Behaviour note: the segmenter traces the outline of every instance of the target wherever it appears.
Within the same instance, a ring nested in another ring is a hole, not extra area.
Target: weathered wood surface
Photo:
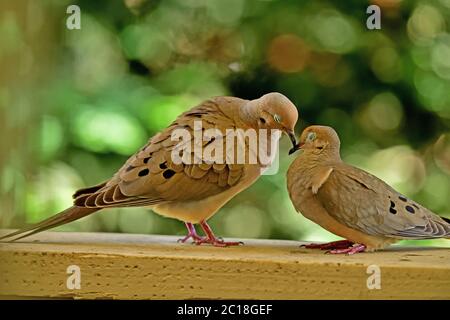
[[[219,248],[176,243],[177,237],[121,234],[47,232],[16,243],[0,243],[0,297],[14,296],[43,298],[124,299],[419,299],[450,299],[450,249],[393,247],[383,252],[357,254],[353,256],[329,255],[321,251],[299,248],[299,241],[246,240],[244,246],[228,248]],[[67,289],[67,268],[72,265],[80,266],[80,289]],[[367,280],[370,275],[366,272],[369,265],[375,265],[380,268],[381,289],[368,289]]]

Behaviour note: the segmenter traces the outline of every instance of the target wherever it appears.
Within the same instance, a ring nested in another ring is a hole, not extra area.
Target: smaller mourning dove
[[[446,238],[450,237],[450,219],[440,217],[426,208],[407,198],[378,178],[362,170],[344,163],[340,156],[340,139],[333,128],[324,126],[311,126],[304,130],[300,138],[299,144],[289,152],[292,153],[300,149],[301,153],[293,162],[287,171],[287,186],[290,198],[296,210],[302,213],[306,217],[331,232],[346,239],[325,244],[312,244],[304,247],[309,248],[319,248],[336,254],[341,253],[353,254],[359,252],[381,249],[401,239],[423,239]]]
[[[151,138],[145,146],[130,157],[111,179],[94,186],[78,190],[73,196],[75,202],[73,206],[41,222],[1,237],[0,240],[19,235],[18,239],[71,222],[105,208],[120,207],[148,207],[160,215],[184,221],[189,234],[180,241],[184,242],[191,238],[196,244],[208,243],[217,246],[236,245],[240,242],[226,242],[216,237],[206,221],[233,197],[253,184],[270,165],[276,151],[272,146],[277,145],[280,135],[272,135],[272,131],[283,132],[289,136],[294,146],[296,145],[294,129],[298,116],[297,109],[289,99],[282,94],[273,92],[254,100],[247,100],[234,97],[218,97],[207,100],[178,116],[173,123]],[[200,224],[206,236],[202,237],[197,234],[194,227],[196,223]],[[254,136],[236,136],[236,132],[254,133]],[[239,159],[239,151],[244,157]]]

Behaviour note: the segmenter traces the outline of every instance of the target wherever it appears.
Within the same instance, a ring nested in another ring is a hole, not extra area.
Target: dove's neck
[[[338,163],[342,162],[340,155],[340,151],[339,148],[327,148],[318,153],[314,150],[306,150],[303,155],[303,160],[307,166],[325,165]]]
[[[258,122],[259,107],[257,102],[255,101],[257,100],[251,100],[253,101],[249,101],[246,103],[241,105],[239,109],[239,118],[251,127],[256,127]]]

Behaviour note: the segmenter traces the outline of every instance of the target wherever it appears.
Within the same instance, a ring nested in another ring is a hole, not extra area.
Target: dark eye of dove
[[[316,138],[316,133],[314,132],[310,132],[307,136],[307,140],[310,141],[314,141]]]

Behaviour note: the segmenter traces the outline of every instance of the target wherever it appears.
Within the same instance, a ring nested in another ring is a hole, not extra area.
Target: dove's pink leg
[[[350,241],[346,240],[338,240],[340,241],[335,241],[327,243],[319,244],[314,244],[302,245],[300,246],[309,249],[317,249],[326,250],[341,249],[345,249],[351,247],[354,243]]]
[[[185,224],[188,230],[188,234],[183,238],[179,239],[178,242],[185,243],[187,240],[192,239],[194,243],[196,243],[203,240],[203,237],[199,236],[196,232],[194,225],[191,223],[186,222]]]
[[[352,255],[359,252],[364,252],[366,248],[367,247],[363,244],[357,244],[353,246],[345,249],[337,249],[329,251],[327,251],[327,253],[332,254],[345,254]]]
[[[200,224],[202,228],[206,235],[206,237],[205,237],[199,241],[194,242],[198,245],[205,243],[212,244],[210,245],[221,247],[234,246],[239,245],[244,243],[242,242],[227,242],[215,236],[212,230],[206,222],[207,221],[201,221]]]

